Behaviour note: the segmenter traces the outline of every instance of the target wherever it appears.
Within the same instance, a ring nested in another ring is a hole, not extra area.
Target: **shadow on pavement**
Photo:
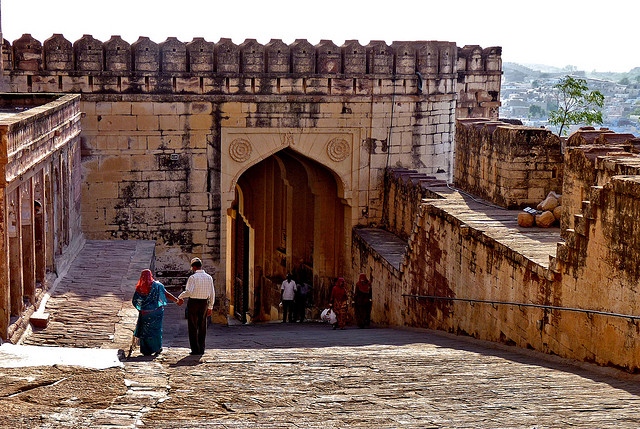
[[[169,367],[173,368],[178,367],[186,367],[195,366],[201,363],[201,359],[202,355],[188,355],[174,363],[169,364]]]
[[[387,349],[413,344],[468,352],[485,356],[491,356],[516,363],[537,366],[570,373],[618,388],[640,397],[640,377],[607,368],[583,364],[533,351],[474,339],[426,329],[399,329],[374,327],[362,329],[350,325],[344,330],[332,330],[330,325],[311,321],[303,323],[283,323],[279,321],[271,323],[226,326],[209,324],[207,332],[206,345],[207,356],[215,355],[217,350],[308,349],[340,347],[371,347]],[[199,356],[188,355],[189,349],[187,322],[184,318],[184,307],[172,305],[166,307],[164,325],[164,347],[184,347],[186,356],[171,366],[192,366],[200,363]]]

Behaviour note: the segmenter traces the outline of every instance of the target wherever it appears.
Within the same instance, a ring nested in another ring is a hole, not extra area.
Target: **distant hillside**
[[[526,65],[509,62],[505,62],[503,65],[503,72],[505,81],[510,82],[526,82],[537,79],[545,78],[549,78],[565,75],[568,71],[549,66],[535,65]],[[536,69],[538,67],[544,70]]]
[[[567,70],[565,69],[553,66],[538,64],[524,64],[524,67],[525,66],[532,70],[538,71],[544,73],[566,73]]]
[[[539,64],[522,64],[510,62],[505,62],[503,65],[503,72],[505,81],[510,82],[527,82],[531,80],[558,77],[569,74],[614,82],[622,82],[625,84],[640,84],[640,67],[635,67],[628,72],[624,73],[610,72],[602,72],[594,71],[588,72],[580,70],[570,70],[568,66],[564,68]],[[629,83],[624,83],[626,79]]]

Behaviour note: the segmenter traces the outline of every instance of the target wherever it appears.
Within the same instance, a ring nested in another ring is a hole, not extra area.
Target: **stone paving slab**
[[[532,261],[544,267],[549,267],[549,256],[556,256],[557,244],[560,240],[560,229],[556,227],[552,228],[522,228],[517,223],[517,217],[521,210],[512,210],[502,209],[490,204],[479,198],[473,198],[461,193],[454,192],[449,194],[444,199],[432,199],[426,200],[429,204],[441,209],[473,228],[483,233],[526,257]]]
[[[636,382],[620,380],[593,373],[562,363],[541,360],[537,357],[489,347],[485,344],[423,330],[378,329],[333,331],[326,325],[311,323],[302,325],[280,324],[211,328],[208,337],[209,349],[201,358],[189,356],[187,347],[170,347],[154,360],[162,363],[168,376],[168,398],[144,416],[142,422],[155,427],[423,427],[458,427],[481,428],[504,427],[639,427],[640,419],[636,411],[640,403],[640,388]]]
[[[518,225],[517,217],[521,210],[509,210],[500,208],[479,198],[471,197],[448,188],[426,186],[444,198],[438,199],[427,199],[422,201],[438,208],[460,220],[467,225],[483,233],[541,266],[548,268],[550,263],[549,256],[556,256],[557,244],[561,239],[559,227],[545,228],[524,228]],[[375,251],[392,266],[399,270],[407,248],[407,242],[393,234],[384,230],[376,228],[356,228],[353,233],[359,236]]]
[[[82,249],[72,263],[67,273],[54,289],[46,303],[46,310],[50,315],[50,321],[46,328],[34,331],[23,343],[27,345],[51,345],[80,347],[127,348],[131,341],[133,329],[129,324],[127,329],[121,329],[124,314],[135,315],[135,311],[129,303],[134,289],[142,270],[150,267],[153,262],[155,249],[155,241],[134,240],[128,241],[102,240],[87,240]]]
[[[397,270],[399,270],[407,248],[407,242],[401,239],[395,235],[385,230],[374,228],[359,228],[354,229],[354,233],[362,238],[366,243],[392,266]]]
[[[566,361],[534,353],[427,330],[374,329],[349,328],[335,331],[320,323],[289,324],[277,323],[231,326],[209,325],[206,354],[197,357],[189,354],[184,308],[171,303],[165,310],[164,351],[156,357],[143,357],[136,349],[121,369],[91,370],[70,367],[0,368],[0,405],[5,417],[0,427],[195,428],[459,428],[640,428],[640,385],[638,377],[621,378],[572,366]],[[133,287],[132,278],[124,274],[120,290],[91,294],[81,288],[61,289],[60,301],[75,301],[75,305],[46,308],[59,321],[79,302],[118,324],[96,323],[91,312],[79,312],[48,330],[47,341],[62,345],[75,342],[82,347],[128,329],[135,323],[136,314],[128,309]],[[70,279],[92,278],[91,264],[82,263],[70,272]],[[110,266],[107,253],[95,269],[106,276],[99,266]],[[108,339],[101,347],[114,348],[114,339]],[[94,326],[91,337],[84,336],[87,326]]]

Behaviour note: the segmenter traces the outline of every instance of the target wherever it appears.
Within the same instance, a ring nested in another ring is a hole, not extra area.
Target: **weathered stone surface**
[[[534,225],[535,221],[535,219],[533,215],[529,213],[523,212],[519,213],[518,214],[518,219],[517,217],[518,224],[519,226],[526,227],[530,227]]]
[[[62,34],[54,34],[52,37],[46,40],[43,45],[45,62],[45,70],[73,70],[74,66],[73,57],[73,50],[71,42],[65,39]]]
[[[638,427],[637,399],[640,394],[636,377],[625,380],[570,365],[558,359],[541,360],[541,355],[508,347],[491,348],[487,343],[426,330],[364,329],[331,330],[325,323],[267,324],[248,326],[209,326],[205,353],[201,356],[190,356],[183,308],[170,304],[165,311],[164,350],[158,356],[142,357],[136,346],[129,357],[123,357],[124,367],[96,370],[65,366],[28,368],[0,368],[0,401],[5,419],[20,427],[229,427],[328,427],[468,427],[491,428],[557,426],[559,414],[565,424],[578,427]],[[137,317],[136,311],[115,314],[121,306],[130,307],[128,293],[118,305],[101,304],[96,293],[85,297],[84,304],[104,309],[104,317],[120,319],[114,331],[131,331]],[[97,265],[74,268],[68,274],[77,279],[101,276],[111,257],[107,252]],[[89,313],[83,313],[57,329],[73,337],[83,330]],[[92,335],[107,338],[114,326],[97,324]],[[121,296],[121,290],[105,281],[101,293]],[[265,394],[265,385],[279,390],[277,394]],[[118,347],[109,338],[100,347]],[[50,346],[58,345],[54,335]]]
[[[508,208],[520,208],[537,205],[549,192],[562,188],[563,160],[560,148],[560,139],[549,130],[507,124],[496,120],[459,119],[456,128],[456,143],[454,183],[460,188],[486,198],[495,204]]]
[[[556,219],[552,211],[546,211],[541,214],[535,216],[535,222],[536,226],[544,228],[548,228],[554,224]]]
[[[553,209],[553,213],[556,220],[559,221],[560,221],[563,211],[563,207],[560,205]]]
[[[0,167],[0,243],[0,337],[7,341],[17,341],[27,327],[32,314],[59,272],[63,272],[68,257],[74,254],[77,244],[82,241],[80,214],[80,186],[81,176],[80,153],[80,99],[78,95],[35,95],[29,97],[5,94],[1,99],[4,104],[18,110],[13,114],[5,113],[0,126],[0,153],[4,154]]]
[[[49,322],[47,326],[41,326],[24,341],[25,345],[49,345],[79,347],[102,347],[128,349],[131,343],[135,319],[130,318],[132,307],[130,301],[141,271],[153,266],[154,241],[87,241],[70,268],[68,273],[59,283],[47,302],[46,310],[49,315]]]
[[[546,211],[552,211],[560,204],[559,197],[555,192],[551,191],[543,201],[538,204],[537,210]]]
[[[418,187],[419,175],[408,170],[386,175],[390,214],[388,218],[395,231],[408,231],[408,251],[399,270],[380,260],[385,257],[372,251],[374,247],[367,243],[353,242],[359,256],[354,261],[354,272],[366,272],[373,266],[373,279],[384,278],[384,286],[374,290],[374,315],[385,323],[435,328],[451,332],[460,332],[480,338],[513,344],[576,359],[636,372],[640,362],[636,352],[640,339],[632,321],[636,313],[637,288],[631,287],[640,279],[637,225],[640,194],[640,161],[637,154],[617,152],[609,155],[594,157],[592,165],[584,149],[569,149],[570,177],[582,177],[584,192],[575,197],[587,198],[571,216],[576,229],[562,229],[564,242],[557,244],[558,228],[519,229],[517,234],[508,227],[515,224],[516,213],[481,206],[477,198],[459,197],[448,187],[432,188],[435,195],[427,199]],[[547,319],[542,311],[509,304],[493,306],[450,301],[456,298],[517,303],[533,303],[561,308]],[[598,315],[582,311],[592,309],[626,316]],[[412,198],[420,203],[418,212],[410,212]],[[573,194],[565,189],[564,198],[572,204]],[[584,173],[576,169],[581,165],[592,166]],[[544,212],[551,222],[556,221],[552,212]],[[412,216],[415,220],[409,230],[405,225]],[[439,299],[419,297],[436,295]],[[563,218],[568,208],[562,206]]]

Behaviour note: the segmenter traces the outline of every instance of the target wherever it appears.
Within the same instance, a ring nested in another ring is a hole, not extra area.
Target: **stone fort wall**
[[[252,39],[238,45],[225,38],[214,44],[199,38],[185,44],[172,37],[158,44],[143,36],[131,45],[116,35],[104,43],[87,34],[72,44],[59,34],[41,42],[26,34],[12,43],[3,41],[4,72],[10,91],[82,93],[83,230],[88,238],[137,238],[158,240],[158,267],[162,270],[183,270],[191,255],[199,255],[221,272],[226,236],[226,211],[237,175],[260,154],[254,147],[254,159],[232,158],[230,140],[257,132],[278,136],[295,145],[297,135],[348,136],[347,158],[339,166],[325,151],[318,161],[338,171],[350,186],[349,203],[353,209],[353,224],[379,223],[382,216],[381,179],[386,166],[403,166],[416,169],[444,179],[452,174],[455,116],[497,116],[501,70],[500,48],[459,47],[449,42],[373,42],[364,47],[352,40],[339,47],[327,40],[314,46],[302,39],[288,45],[276,39],[263,46]],[[302,154],[321,153],[316,149],[298,147]]]
[[[407,196],[397,203],[417,206],[404,262],[399,269],[392,267],[360,241],[354,238],[354,251],[360,258],[354,258],[354,271],[372,272],[374,281],[374,319],[387,324],[426,327],[532,349],[572,359],[639,372],[640,322],[636,319],[596,313],[603,312],[636,316],[640,294],[639,248],[640,160],[638,139],[614,135],[606,142],[576,146],[569,145],[564,160],[563,214],[562,240],[547,262],[519,250],[511,236],[502,242],[483,230],[469,225],[451,209],[456,205],[425,193],[419,175],[396,170],[387,175],[386,189]],[[496,305],[458,301],[413,299],[402,294],[520,303],[589,310],[581,312],[527,307],[514,305]],[[524,127],[517,127],[520,131],[512,136],[538,132]],[[510,141],[512,145],[527,145],[527,139]],[[531,171],[538,171],[532,164]]]
[[[547,129],[533,128],[511,125],[504,122],[470,118],[458,120],[456,130],[456,142],[454,184],[459,188],[484,198],[501,207],[514,208],[534,207],[547,196],[550,191],[560,193],[562,186],[563,162],[560,138]]]

